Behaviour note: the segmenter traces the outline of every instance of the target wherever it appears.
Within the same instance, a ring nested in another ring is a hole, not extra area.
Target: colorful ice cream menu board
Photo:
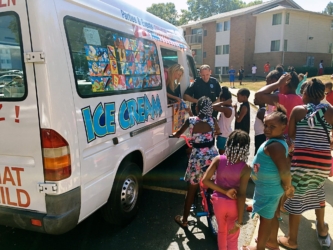
[[[85,47],[86,58],[88,63],[89,73],[91,79],[93,92],[119,91],[159,87],[161,84],[160,68],[155,43],[141,39],[133,39],[116,34],[113,34],[111,38],[111,43],[105,47],[86,44]]]

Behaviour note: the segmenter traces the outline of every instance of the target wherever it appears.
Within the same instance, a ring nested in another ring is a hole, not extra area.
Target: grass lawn
[[[263,77],[259,77],[256,82],[252,82],[251,77],[247,77],[243,79],[242,85],[239,85],[239,80],[235,81],[235,87],[238,88],[246,88],[253,91],[257,91],[258,90],[262,87],[266,85],[266,82],[264,78]],[[333,81],[333,80],[330,79],[331,75],[323,75],[321,76],[307,78],[309,79],[314,78],[318,78],[324,83],[331,81]],[[227,77],[223,77],[223,82],[219,84],[222,86],[226,86],[230,87],[229,79]]]

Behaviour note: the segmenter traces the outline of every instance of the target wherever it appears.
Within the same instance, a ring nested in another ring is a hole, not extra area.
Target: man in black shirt
[[[199,98],[203,97],[201,96],[206,96],[210,98],[212,102],[215,102],[219,97],[221,91],[221,87],[219,83],[215,78],[211,77],[211,70],[209,65],[202,65],[200,68],[200,77],[196,78],[194,82],[187,88],[184,94],[184,100],[191,102],[192,102],[191,108],[194,115],[197,115],[195,108]],[[214,110],[213,115],[216,118],[218,112]]]

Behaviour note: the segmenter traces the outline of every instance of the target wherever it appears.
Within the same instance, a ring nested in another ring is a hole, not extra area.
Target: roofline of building
[[[301,12],[305,13],[318,15],[332,19],[333,18],[332,15],[324,14],[319,12],[315,12],[307,10],[301,9],[289,8],[285,6],[281,6],[285,8],[283,9],[278,10],[270,9],[264,12],[259,12],[252,14],[255,16],[256,16],[267,13],[272,12],[277,12],[283,10],[288,11],[292,11]]]
[[[218,16],[222,14],[222,13],[220,13],[210,17],[184,25],[179,26],[179,27],[184,29],[185,28],[198,25],[202,25],[203,24],[212,22],[223,18],[229,18],[246,14],[251,13],[256,13],[260,12],[264,9],[266,8],[267,10],[272,8],[273,5],[274,7],[279,6],[280,1],[281,2],[285,0],[273,0],[271,1],[261,3],[263,4],[254,5],[258,8],[252,8],[255,6],[253,6],[242,8],[245,11],[228,15],[221,17]],[[295,6],[295,8],[303,10],[304,9],[292,0],[286,0],[289,3],[293,6]],[[228,11],[231,12],[235,11],[234,10],[232,11]],[[228,13],[229,12],[224,12],[224,13]],[[216,17],[217,18],[213,18],[211,17]]]

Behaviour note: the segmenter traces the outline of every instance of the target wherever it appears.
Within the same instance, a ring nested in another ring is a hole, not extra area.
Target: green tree
[[[254,6],[255,5],[262,4],[263,3],[262,0],[255,0],[251,2],[250,1],[247,5],[246,3],[246,7]]]
[[[190,11],[182,9],[181,12],[180,17],[179,15],[178,25],[181,25],[186,24],[190,21],[192,20],[192,13]]]
[[[147,8],[146,10],[152,14],[174,25],[178,25],[178,14],[174,4],[175,3],[164,3],[152,4],[152,6]]]
[[[333,3],[330,1],[327,5],[326,7],[322,13],[325,14],[329,15],[333,15]]]
[[[188,6],[188,10],[191,14],[191,20],[195,20],[207,18],[214,15],[221,13],[230,11],[241,8],[245,6],[244,2],[243,2],[239,0],[188,0],[187,2]]]

